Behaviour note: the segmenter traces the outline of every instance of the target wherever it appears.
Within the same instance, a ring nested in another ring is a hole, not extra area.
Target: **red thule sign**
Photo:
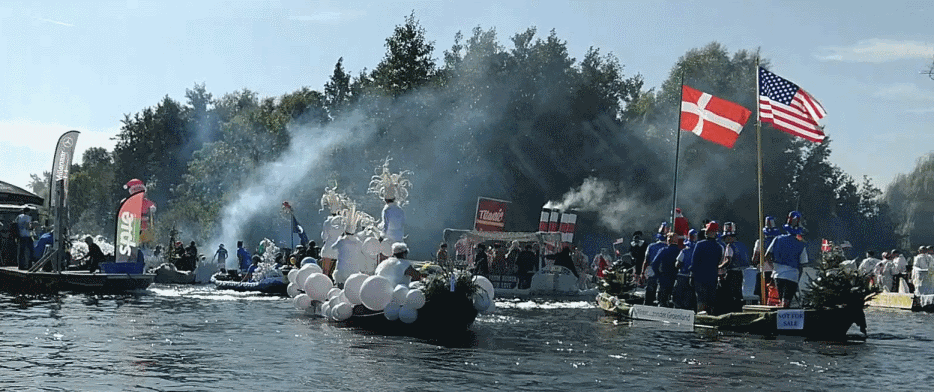
[[[508,201],[479,197],[477,205],[477,211],[475,221],[475,230],[480,231],[504,231],[504,226],[506,209]]]

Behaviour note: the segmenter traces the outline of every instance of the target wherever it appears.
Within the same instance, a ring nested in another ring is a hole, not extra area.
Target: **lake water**
[[[496,313],[479,317],[469,332],[442,342],[397,336],[382,336],[340,327],[296,311],[287,299],[217,291],[211,286],[156,286],[136,295],[102,296],[75,294],[24,298],[0,292],[0,391],[242,391],[555,390],[703,390],[881,390],[928,389],[934,382],[934,314],[868,309],[869,339],[863,343],[828,343],[701,330],[686,331],[652,322],[626,323],[604,316],[591,301],[562,302],[498,301]]]

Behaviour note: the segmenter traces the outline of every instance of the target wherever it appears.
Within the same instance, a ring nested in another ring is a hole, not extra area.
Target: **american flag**
[[[761,121],[771,123],[776,128],[796,136],[815,142],[821,142],[825,137],[822,128],[817,121],[825,116],[826,112],[819,102],[812,96],[795,84],[760,67],[759,72],[759,105]]]

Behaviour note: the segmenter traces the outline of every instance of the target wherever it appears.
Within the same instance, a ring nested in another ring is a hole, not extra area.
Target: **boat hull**
[[[20,270],[16,267],[0,267],[0,279],[2,279],[4,289],[14,292],[31,293],[48,293],[62,291],[106,293],[117,293],[145,289],[153,283],[154,274],[124,274],[90,273],[86,271],[76,271],[46,272],[42,271],[32,272]]]
[[[778,310],[770,307],[751,307],[742,312],[738,312],[715,316],[700,314],[694,316],[694,328],[714,328],[720,330],[771,336],[779,335],[792,336],[800,336],[816,340],[835,340],[842,341],[849,340],[847,332],[853,324],[859,325],[865,334],[866,323],[863,308],[841,308],[821,310],[804,310],[804,321],[802,329],[778,329]],[[597,305],[608,315],[621,318],[629,318],[632,305],[601,292],[597,297]]]
[[[217,289],[238,291],[239,292],[253,292],[265,294],[287,296],[287,284],[281,279],[275,278],[265,279],[260,282],[242,282],[230,280],[224,280],[222,274],[217,274],[211,277],[211,281]]]
[[[433,299],[425,304],[418,312],[418,317],[415,322],[408,324],[398,320],[388,320],[383,313],[370,310],[361,305],[356,306],[352,317],[344,321],[331,321],[338,325],[362,329],[371,332],[386,335],[400,335],[427,338],[448,338],[466,332],[474,322],[478,314],[471,301],[464,296],[439,293],[442,297]]]

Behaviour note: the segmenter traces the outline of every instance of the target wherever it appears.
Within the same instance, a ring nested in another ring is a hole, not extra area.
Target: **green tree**
[[[425,30],[416,19],[413,13],[407,16],[403,25],[397,25],[394,30],[393,35],[386,39],[387,53],[381,61],[374,69],[371,75],[374,85],[389,95],[396,96],[426,85],[432,78],[436,70],[436,64],[432,56],[434,48],[432,42],[427,40],[425,36]]]
[[[343,67],[343,57],[338,59],[329,81],[325,84],[324,91],[324,104],[332,118],[338,116],[341,111],[351,100],[350,82],[351,78],[350,74],[346,73]]]

